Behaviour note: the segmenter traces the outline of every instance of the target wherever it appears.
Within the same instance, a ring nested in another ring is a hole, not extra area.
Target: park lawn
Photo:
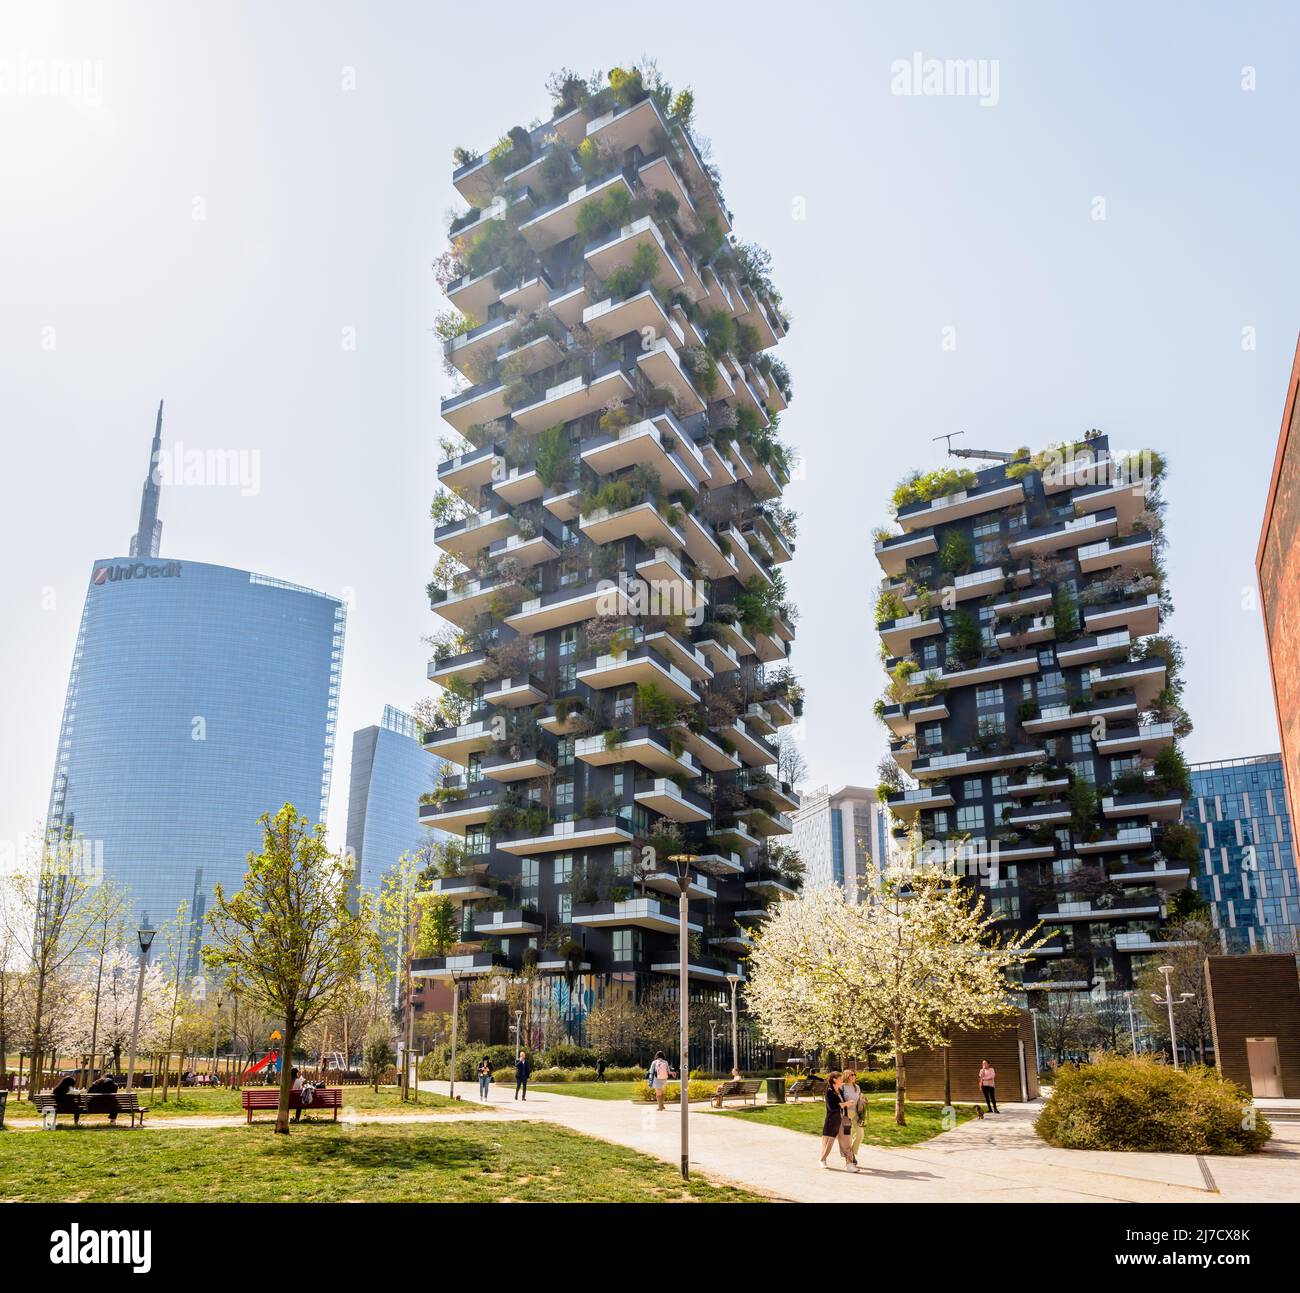
[[[626,1081],[612,1082],[605,1083],[593,1082],[579,1082],[530,1085],[530,1091],[534,1091],[602,1100],[619,1100],[630,1101],[641,1084],[637,1082]]]
[[[239,1091],[228,1088],[170,1088],[166,1104],[161,1101],[161,1089],[138,1088],[136,1092],[142,1105],[149,1109],[145,1123],[179,1117],[228,1116],[244,1116]],[[380,1086],[377,1093],[367,1086],[348,1086],[343,1088],[343,1107],[338,1114],[343,1118],[349,1110],[359,1113],[405,1113],[431,1112],[448,1108],[462,1111],[485,1107],[467,1100],[454,1100],[425,1091],[419,1092],[419,1101],[401,1102],[398,1086]],[[36,1122],[38,1118],[31,1104],[24,1100],[16,1104],[11,1098],[6,1115],[6,1122]],[[334,1110],[304,1111],[303,1118],[319,1117],[333,1120]],[[85,1122],[88,1127],[105,1120],[99,1115],[90,1115]],[[255,1119],[268,1119],[274,1116],[273,1111],[258,1111]],[[66,1114],[58,1122],[72,1121]]]
[[[692,1202],[760,1202],[761,1196],[694,1177],[684,1184],[673,1167],[648,1156],[555,1126],[530,1123],[445,1122],[420,1126],[316,1124],[277,1137],[268,1124],[234,1128],[152,1130],[62,1130],[54,1132],[0,1132],[0,1202]]]
[[[894,1121],[894,1093],[869,1093],[868,1098],[868,1117],[865,1124],[863,1144],[881,1147],[898,1147],[919,1143],[943,1132],[942,1105],[905,1103],[906,1126],[898,1127]],[[824,1102],[818,1099],[791,1103],[722,1110],[719,1116],[740,1118],[821,1136],[825,1112]],[[973,1105],[957,1105],[958,1122],[967,1121],[974,1116]]]

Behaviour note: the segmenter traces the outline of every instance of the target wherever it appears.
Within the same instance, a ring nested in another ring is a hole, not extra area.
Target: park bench
[[[289,1110],[304,1109],[309,1112],[319,1109],[332,1109],[337,1122],[338,1111],[342,1106],[342,1090],[338,1088],[314,1089],[311,1101],[307,1105],[302,1104],[301,1092],[293,1091],[289,1093]],[[243,1088],[241,1095],[241,1104],[247,1115],[247,1122],[252,1123],[254,1111],[279,1110],[279,1089],[269,1087]]]
[[[57,1117],[59,1113],[72,1114],[75,1125],[79,1125],[81,1116],[96,1114],[105,1116],[127,1114],[132,1128],[143,1123],[148,1107],[139,1105],[138,1095],[133,1091],[112,1093],[75,1093],[57,1097],[51,1092],[41,1093],[34,1102],[43,1115],[46,1109],[53,1108]]]
[[[826,1087],[826,1079],[816,1076],[800,1077],[788,1085],[786,1091],[787,1097],[793,1097],[796,1104],[801,1096],[818,1097],[824,1095]]]
[[[728,1080],[720,1084],[713,1094],[712,1101],[714,1106],[720,1108],[725,1100],[736,1099],[753,1104],[757,1104],[757,1096],[762,1087],[762,1080]]]

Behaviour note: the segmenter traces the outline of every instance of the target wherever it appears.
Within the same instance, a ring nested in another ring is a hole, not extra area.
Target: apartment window
[[[994,538],[992,539],[977,539],[974,545],[974,558],[976,566],[981,567],[990,566],[996,564],[1000,556],[1002,546],[1000,539]]]
[[[924,748],[932,750],[942,746],[942,724],[935,723],[927,725],[920,730],[918,745]]]
[[[1112,779],[1126,773],[1140,771],[1140,757],[1136,754],[1112,759],[1110,763]]]
[[[636,929],[615,929],[612,935],[612,959],[617,962],[632,962],[640,959],[641,949],[641,931]]]
[[[1072,733],[1071,740],[1071,753],[1091,755],[1092,749],[1091,738],[1089,732]]]
[[[568,893],[557,894],[557,920],[562,924],[567,924],[571,921],[572,909],[572,896]]]
[[[994,650],[997,646],[995,631],[995,612],[991,606],[981,607],[978,613],[982,644],[988,650]],[[980,564],[988,564],[988,561],[981,561]]]
[[[539,861],[535,858],[523,858],[521,864],[521,884],[524,889],[535,892],[539,882]]]
[[[1096,779],[1092,759],[1073,761],[1067,765],[1075,775],[1076,779],[1095,784]]]
[[[1020,910],[1019,897],[1014,895],[1003,895],[999,894],[991,899],[991,913],[995,919],[1011,920],[1020,918]]]
[[[949,830],[949,815],[947,810],[935,810],[932,815],[932,830],[935,835],[939,835],[946,834]]]
[[[990,536],[997,536],[1000,532],[1000,525],[997,516],[993,515],[978,521],[974,524],[973,534],[977,538],[986,538]]]
[[[555,855],[553,862],[553,883],[557,886],[567,885],[572,879],[573,856],[567,853]]]
[[[625,782],[625,774],[623,766],[620,763],[612,775],[612,794],[617,801],[621,802],[624,796]]]
[[[977,716],[977,732],[980,737],[1005,734],[1007,727],[1006,716],[1002,713],[982,713]]]
[[[979,778],[969,778],[962,781],[962,799],[967,800],[977,800],[983,797],[983,784]]]
[[[991,780],[991,792],[994,799],[1005,798],[1009,793],[1009,777],[1005,775],[994,776]]]
[[[559,662],[558,675],[559,691],[569,690],[576,686],[576,647],[577,631],[575,627],[568,627],[561,630],[558,651]]]
[[[1005,514],[1008,534],[1014,534],[1026,528],[1027,522],[1025,508],[1021,507]]]
[[[613,851],[613,870],[616,875],[625,877],[633,874],[633,849],[629,846],[620,846]]]
[[[489,837],[487,832],[482,826],[467,828],[465,839],[465,850],[467,854],[480,854],[488,851],[489,845]]]
[[[554,794],[554,812],[557,820],[571,820],[573,816],[574,804],[574,781],[570,778],[556,779]]]
[[[924,670],[937,669],[940,664],[940,658],[939,647],[931,641],[923,646],[921,663]]]
[[[467,786],[476,784],[483,779],[482,762],[482,752],[474,752],[469,757],[465,776]]]
[[[613,703],[613,719],[615,726],[629,726],[634,722],[635,708],[635,690],[631,688],[623,688],[616,691]]]
[[[1063,700],[1065,696],[1065,689],[1064,678],[1060,671],[1053,667],[1045,669],[1041,674],[1038,685],[1038,698],[1041,703]],[[1050,653],[1047,653],[1051,665]]]
[[[986,819],[985,810],[982,804],[959,806],[957,814],[957,827],[959,831],[971,831],[984,829]]]
[[[539,673],[544,670],[546,650],[546,642],[544,636],[538,635],[528,638],[527,657],[530,671]]]
[[[572,738],[564,738],[557,741],[556,748],[556,765],[558,769],[572,768],[574,764],[574,755],[575,743]]]
[[[1001,708],[1004,702],[1003,688],[1000,683],[979,685],[976,690],[976,707],[981,710],[986,709]]]

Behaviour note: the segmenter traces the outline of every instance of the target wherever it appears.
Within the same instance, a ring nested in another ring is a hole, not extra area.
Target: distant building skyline
[[[434,836],[444,835],[419,824],[419,796],[432,789],[439,762],[421,747],[419,725],[412,716],[391,705],[385,706],[380,724],[359,729],[353,733],[346,844],[356,866],[357,883],[362,892],[377,893],[382,878],[405,852],[415,852]]]
[[[1300,952],[1300,882],[1297,878],[1291,820],[1287,805],[1281,754],[1270,754],[1190,765],[1193,797],[1186,802],[1183,818],[1200,832],[1201,865],[1191,884],[1211,906],[1212,918],[1224,953]]]
[[[792,843],[805,865],[805,886],[809,889],[839,886],[852,898],[859,896],[861,882],[869,867],[879,869],[889,854],[888,814],[879,801],[874,788],[850,785],[824,786],[801,795],[801,806],[792,814],[793,832]]]

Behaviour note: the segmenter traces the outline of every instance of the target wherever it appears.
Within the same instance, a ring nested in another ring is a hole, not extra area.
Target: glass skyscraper
[[[377,893],[382,877],[405,851],[414,853],[430,840],[431,831],[419,823],[419,796],[433,789],[441,762],[426,752],[420,742],[420,730],[414,718],[391,706],[385,706],[381,724],[357,730],[353,739],[346,843],[355,861],[360,889]]]
[[[130,890],[136,919],[155,926],[173,918],[183,900],[195,922],[203,920],[216,881],[230,891],[242,885],[247,853],[261,845],[257,817],[290,802],[305,816],[323,822],[329,795],[346,611],[335,598],[279,580],[218,565],[158,558],[157,482],[151,473],[130,555],[94,561],[78,633],[60,733],[48,816],[51,828],[67,827],[101,852],[106,876]],[[153,444],[157,462],[162,409]],[[197,939],[189,943],[191,965],[197,953]]]
[[[1192,797],[1185,806],[1183,819],[1201,833],[1201,864],[1193,885],[1209,904],[1224,952],[1300,952],[1300,896],[1281,754],[1192,764]]]

